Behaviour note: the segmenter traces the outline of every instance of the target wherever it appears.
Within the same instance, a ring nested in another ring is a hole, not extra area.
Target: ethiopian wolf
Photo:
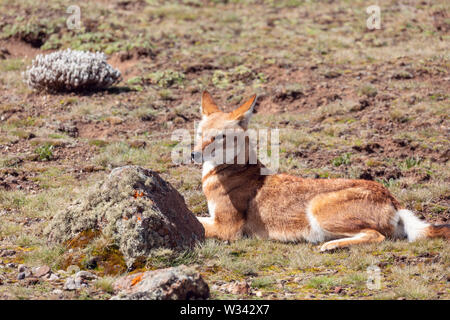
[[[229,113],[222,112],[214,102],[210,94],[205,91],[202,96],[202,119],[198,127],[197,140],[191,155],[193,159],[203,164],[202,187],[207,199],[210,217],[199,217],[205,229],[206,237],[214,237],[226,240],[233,240],[245,236],[284,241],[299,241],[304,240],[314,243],[322,243],[320,250],[325,251],[358,244],[380,242],[387,238],[407,238],[410,242],[420,238],[432,238],[437,237],[450,238],[450,225],[433,225],[419,219],[410,211],[402,207],[384,186],[372,181],[348,179],[310,179],[284,174],[262,175],[260,171],[266,167],[258,161],[249,161],[256,152],[247,136],[234,161],[217,161],[214,152],[206,152],[213,145],[217,148],[218,142],[225,144],[227,133],[231,130],[246,133],[256,100],[256,94],[238,108]],[[238,162],[239,156],[243,161]],[[229,151],[225,145],[224,150]]]

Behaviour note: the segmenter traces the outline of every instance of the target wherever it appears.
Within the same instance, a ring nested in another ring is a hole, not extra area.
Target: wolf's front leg
[[[203,226],[205,230],[205,238],[208,238],[217,237],[217,231],[216,233],[217,227],[214,223],[214,219],[211,217],[197,217],[199,221]]]
[[[200,222],[203,226],[205,230],[205,238],[217,238],[223,240],[234,240],[238,239],[242,237],[243,221],[238,223],[217,223],[213,217],[197,217]]]

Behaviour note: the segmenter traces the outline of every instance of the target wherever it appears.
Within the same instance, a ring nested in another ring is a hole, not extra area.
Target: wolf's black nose
[[[191,153],[191,158],[194,162],[199,163],[201,163],[202,157],[202,153],[197,151],[195,151]]]

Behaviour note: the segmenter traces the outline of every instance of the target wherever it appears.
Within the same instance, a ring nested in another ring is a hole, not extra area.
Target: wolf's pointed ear
[[[206,91],[203,91],[201,103],[202,107],[202,115],[204,116],[208,116],[213,113],[220,112],[220,110],[216,104],[215,103],[211,95],[205,90]]]
[[[230,119],[234,120],[243,121],[245,125],[248,124],[249,121],[253,113],[254,105],[255,107],[257,97],[255,93],[253,96],[238,108],[231,112],[230,117]]]

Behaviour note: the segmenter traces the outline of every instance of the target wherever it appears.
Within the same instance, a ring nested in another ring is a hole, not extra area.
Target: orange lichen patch
[[[66,246],[70,248],[77,248],[84,247],[89,243],[95,238],[100,235],[101,232],[99,230],[95,230],[89,229],[91,230],[86,230],[81,232],[76,236],[72,239],[66,242]]]
[[[143,274],[141,274],[132,279],[131,284],[131,286],[133,286],[140,282],[142,280]]]
[[[141,190],[141,192],[136,191],[138,190],[134,190],[134,192],[133,196],[136,200],[138,197],[143,197],[144,195],[144,194]]]

